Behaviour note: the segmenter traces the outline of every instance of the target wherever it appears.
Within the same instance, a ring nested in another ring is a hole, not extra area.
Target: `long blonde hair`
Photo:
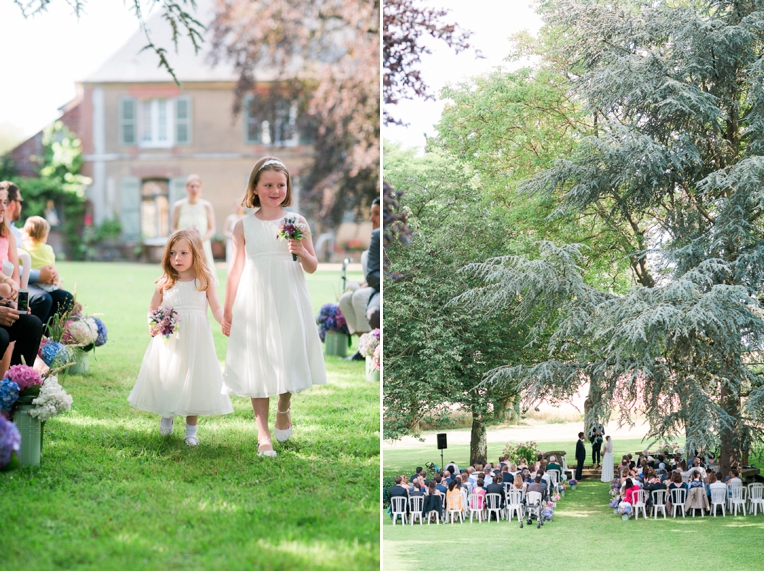
[[[207,265],[202,243],[199,234],[196,230],[186,229],[179,229],[171,234],[166,243],[162,261],[163,276],[158,279],[157,283],[163,280],[162,289],[167,290],[174,286],[180,276],[177,271],[173,266],[170,257],[170,252],[178,241],[182,240],[186,240],[189,245],[193,259],[192,268],[195,277],[198,283],[197,290],[205,292],[213,281],[213,277],[209,268]]]

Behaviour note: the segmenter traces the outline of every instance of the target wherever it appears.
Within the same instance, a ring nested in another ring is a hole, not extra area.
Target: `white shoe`
[[[186,444],[187,445],[191,447],[197,446],[199,443],[198,437],[194,436],[186,436],[184,440]]]
[[[277,455],[276,451],[271,448],[271,450],[266,450],[262,451],[259,449],[263,446],[268,445],[272,447],[272,441],[269,439],[264,439],[258,442],[258,453],[257,453],[259,457],[276,457]]]
[[[292,434],[293,430],[293,426],[290,421],[290,426],[285,429],[281,429],[274,427],[274,433],[276,440],[280,442],[284,442],[288,441]],[[291,410],[291,406],[285,411],[281,411],[277,409],[277,414],[289,414]]]
[[[162,418],[160,422],[160,427],[159,431],[161,435],[166,436],[173,434],[174,426],[174,417],[170,419]],[[169,421],[169,427],[166,422],[168,419]]]

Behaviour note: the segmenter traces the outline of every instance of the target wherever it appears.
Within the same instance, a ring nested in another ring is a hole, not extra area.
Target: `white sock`
[[[186,424],[185,427],[185,437],[196,437],[198,425],[192,425]]]
[[[166,418],[162,417],[160,423],[161,428],[170,429],[174,426],[173,425],[174,418]]]

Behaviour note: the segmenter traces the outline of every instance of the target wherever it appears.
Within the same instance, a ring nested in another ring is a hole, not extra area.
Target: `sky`
[[[501,66],[509,70],[518,66],[503,62],[510,50],[509,36],[525,29],[535,35],[541,26],[541,20],[532,9],[532,0],[427,0],[422,3],[426,6],[447,8],[450,12],[442,21],[458,24],[461,28],[471,31],[470,44],[481,51],[484,59],[477,59],[473,50],[457,54],[443,42],[430,39],[427,43],[433,53],[422,57],[422,77],[436,97],[441,89],[449,84],[454,84],[473,76],[483,74]],[[414,147],[423,148],[425,144],[425,133],[431,136],[435,133],[433,126],[440,118],[444,102],[418,99],[399,103],[392,107],[392,114],[410,125],[406,127],[395,126],[382,128],[384,141],[402,143],[404,147]]]
[[[0,5],[0,74],[3,84],[0,94],[0,144],[10,136],[23,140],[33,135],[61,115],[58,108],[75,98],[75,82],[84,79],[94,72],[138,30],[138,21],[128,7],[133,0],[85,0],[85,13],[78,19],[66,0],[52,0],[47,11],[25,19],[17,5],[11,0],[1,0]]]

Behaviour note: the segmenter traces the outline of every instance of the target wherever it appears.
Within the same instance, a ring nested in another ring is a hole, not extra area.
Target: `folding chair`
[[[479,494],[474,494],[470,496],[468,504],[470,509],[470,523],[472,523],[473,515],[477,514],[477,518],[479,522],[483,522],[483,515],[486,507],[485,502],[485,495]]]
[[[396,496],[391,498],[391,511],[393,519],[393,525],[395,525],[399,516],[400,516],[404,525],[405,525],[406,521],[406,509],[408,498],[401,496]]]
[[[764,515],[764,484],[760,483],[753,483],[748,485],[748,493],[749,511],[756,516],[759,506],[762,511],[762,515]]]
[[[510,523],[515,512],[518,518],[518,521],[522,523],[522,519],[524,514],[522,492],[521,490],[510,490],[506,496],[506,503],[507,519]]]
[[[419,518],[420,526],[423,524],[422,519],[422,510],[423,506],[424,498],[423,496],[411,496],[409,499],[409,512],[410,522],[413,527],[415,518]]]
[[[635,520],[637,520],[639,516],[639,511],[641,508],[644,518],[647,519],[646,512],[646,495],[645,491],[640,489],[634,493],[635,501],[633,505],[635,516]]]
[[[446,497],[446,510],[444,519],[447,521],[450,515],[452,525],[454,522],[455,515],[459,517],[461,523],[463,523],[463,511],[462,507],[463,503],[463,498],[461,494]]]
[[[726,489],[720,488],[711,489],[711,499],[710,503],[711,511],[714,517],[716,517],[717,508],[720,506],[722,509],[723,517],[726,517],[725,505],[726,503]]]
[[[502,518],[502,513],[504,509],[501,506],[501,495],[497,493],[491,493],[486,495],[486,502],[487,506],[486,513],[486,518],[490,523],[490,517],[492,513],[496,514],[497,521],[500,521]]]
[[[666,518],[666,500],[667,490],[654,490],[651,494],[652,499],[653,503],[653,507],[654,519],[657,519],[658,511],[662,511],[665,520]]]
[[[738,511],[738,508],[742,508],[743,514],[745,517],[746,513],[746,495],[747,489],[742,486],[734,486],[730,488],[730,495],[729,497],[731,506],[730,511],[732,511],[734,507],[734,515],[737,515]]]
[[[682,516],[685,519],[685,510],[684,505],[686,500],[687,490],[680,488],[673,488],[670,492],[672,507],[672,514],[675,519],[676,515],[677,508],[681,508]]]

